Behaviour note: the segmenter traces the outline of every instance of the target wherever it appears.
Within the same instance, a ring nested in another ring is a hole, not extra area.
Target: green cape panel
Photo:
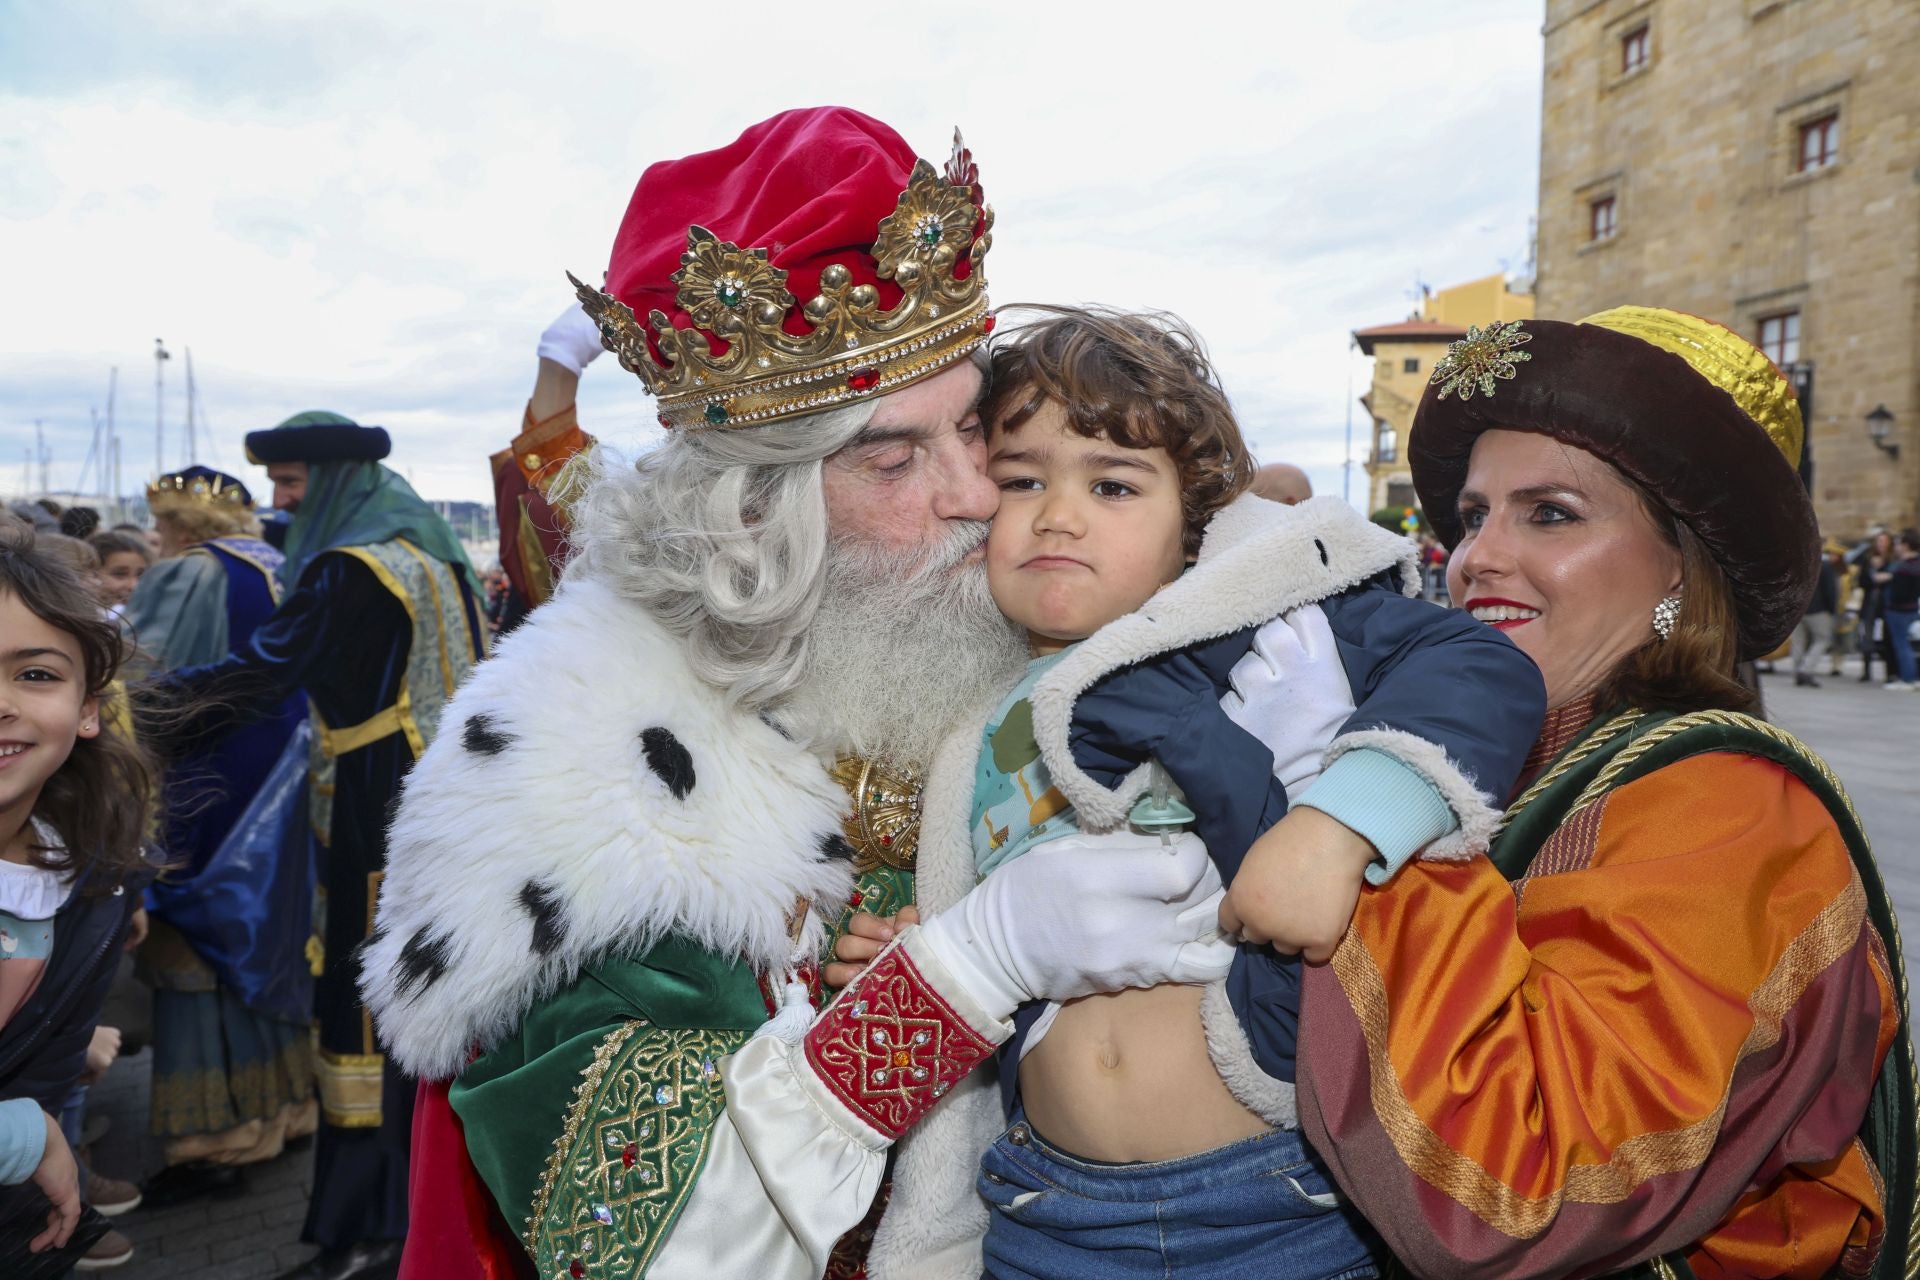
[[[450,1103],[463,1124],[470,1157],[511,1226],[521,1231],[582,1080],[603,1040],[629,1022],[644,1021],[658,1028],[749,1032],[767,1019],[765,1006],[754,974],[739,960],[719,957],[679,938],[667,938],[643,956],[612,958],[584,971],[572,986],[530,1009],[515,1034],[475,1060],[450,1088]]]

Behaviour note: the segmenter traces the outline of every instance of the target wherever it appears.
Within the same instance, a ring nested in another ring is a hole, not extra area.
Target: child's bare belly
[[[1195,1154],[1268,1131],[1271,1127],[1232,1096],[1209,1059],[1199,1012],[1203,989],[1195,986],[1169,984],[1083,998],[1064,1005],[1046,1036],[1020,1065],[1020,1088],[1028,1120],[1043,1137],[1073,1154],[1107,1162],[1160,1161]]]

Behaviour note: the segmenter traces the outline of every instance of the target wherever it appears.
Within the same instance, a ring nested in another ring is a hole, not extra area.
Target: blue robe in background
[[[309,1037],[311,981],[304,952],[312,917],[312,852],[302,822],[291,824],[299,843],[247,865],[224,859],[209,873],[207,868],[293,739],[305,711],[299,698],[284,698],[273,712],[231,736],[178,757],[167,767],[159,844],[168,867],[147,897],[155,928],[140,957],[141,975],[156,989],[151,1130],[165,1141],[169,1164],[199,1159],[241,1164],[273,1157],[287,1140],[315,1126],[313,1063]],[[245,643],[277,607],[279,552],[254,538],[224,537],[207,541],[151,569],[129,604],[125,618],[147,657],[163,669],[217,660],[235,643]],[[306,804],[303,786],[277,792],[276,804],[296,813]]]

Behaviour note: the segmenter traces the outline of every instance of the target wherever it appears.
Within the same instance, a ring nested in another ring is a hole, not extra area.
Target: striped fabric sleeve
[[[1701,1275],[1737,1273],[1715,1259],[1743,1258],[1741,1274],[1818,1275],[1859,1262],[1877,1244],[1880,1198],[1854,1137],[1898,1023],[1879,940],[1865,918],[1866,897],[1832,817],[1785,769],[1750,757],[1719,753],[1687,759],[1620,788],[1546,841],[1525,880],[1510,885],[1487,860],[1411,863],[1389,885],[1365,890],[1347,938],[1329,965],[1306,970],[1299,1083],[1301,1122],[1347,1192],[1415,1274],[1433,1277],[1598,1275],[1675,1249],[1690,1249]]]

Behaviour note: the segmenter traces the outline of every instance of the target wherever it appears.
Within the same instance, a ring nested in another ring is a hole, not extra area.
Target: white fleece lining
[[[1074,764],[1067,741],[1074,705],[1084,690],[1115,669],[1270,620],[1300,606],[1315,603],[1397,567],[1407,595],[1417,591],[1417,553],[1410,541],[1370,523],[1341,500],[1328,496],[1290,507],[1245,495],[1214,516],[1195,566],[1136,611],[1101,628],[1042,677],[1032,696],[1035,735],[1054,783],[1075,807],[1081,829],[1095,833],[1118,829],[1148,784],[1144,765],[1110,791]]]
[[[1245,1033],[1226,993],[1224,981],[1207,984],[1200,1011],[1210,1058],[1234,1098],[1277,1129],[1299,1129],[1295,1086],[1264,1073],[1255,1060]]]

